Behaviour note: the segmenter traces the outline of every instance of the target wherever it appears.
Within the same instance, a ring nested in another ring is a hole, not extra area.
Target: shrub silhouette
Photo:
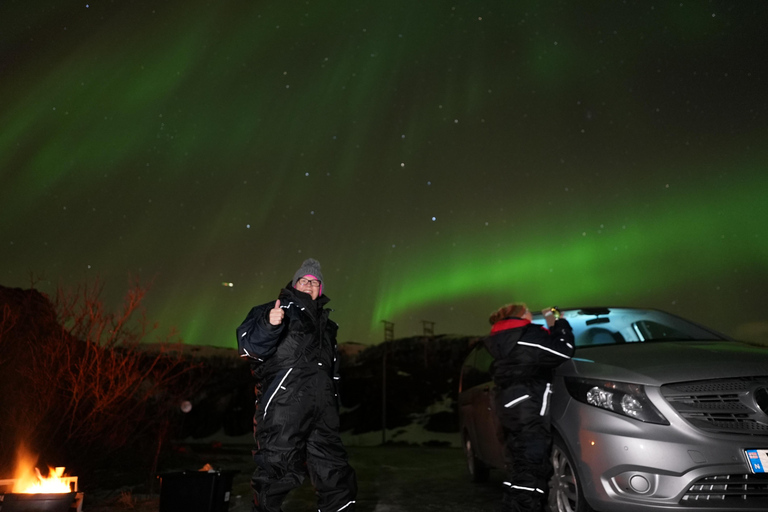
[[[52,300],[36,290],[0,288],[0,436],[0,464],[7,464],[14,459],[16,447],[25,444],[47,464],[76,468],[82,473],[114,458],[117,453],[129,453],[151,473],[155,471],[161,446],[171,430],[179,403],[199,386],[201,366],[185,359],[175,332],[160,338],[156,336],[157,326],[148,324],[141,305],[148,289],[137,282],[131,284],[118,312],[107,312],[101,297],[103,286],[97,281],[72,290],[58,289]]]

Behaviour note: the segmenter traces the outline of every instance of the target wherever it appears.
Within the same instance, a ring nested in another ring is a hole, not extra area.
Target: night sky
[[[768,3],[763,0],[656,2],[333,0],[2,1],[0,18],[0,285],[27,288],[33,273],[42,292],[102,279],[108,304],[117,304],[132,276],[154,283],[145,302],[147,315],[165,329],[176,327],[187,344],[235,346],[235,330],[252,306],[274,299],[306,257],[320,260],[341,341],[381,342],[384,320],[394,322],[395,338],[421,334],[424,321],[435,322],[435,333],[485,334],[488,314],[504,303],[524,300],[530,307],[604,305],[659,307],[737,336],[768,335],[768,62]]]

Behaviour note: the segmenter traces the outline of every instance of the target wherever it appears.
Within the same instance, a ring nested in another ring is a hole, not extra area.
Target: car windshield
[[[562,311],[563,317],[569,321],[573,329],[577,347],[643,342],[666,341],[690,341],[722,340],[727,339],[722,335],[668,313],[656,310],[621,308],[585,308]],[[534,315],[534,323],[544,323],[542,315]]]

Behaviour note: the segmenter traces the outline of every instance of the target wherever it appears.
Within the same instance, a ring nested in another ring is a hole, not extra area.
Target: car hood
[[[561,375],[575,375],[590,378],[617,380],[647,385],[660,385],[666,383],[721,378],[768,375],[768,348],[753,346],[733,341],[692,341],[676,342],[661,342],[629,343],[619,345],[601,346],[577,348],[573,360],[560,366],[557,373]]]

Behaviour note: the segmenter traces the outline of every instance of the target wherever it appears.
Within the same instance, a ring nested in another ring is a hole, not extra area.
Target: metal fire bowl
[[[41,493],[37,494],[15,493],[7,493],[0,496],[0,512],[68,512],[76,496],[76,492],[68,493]]]

